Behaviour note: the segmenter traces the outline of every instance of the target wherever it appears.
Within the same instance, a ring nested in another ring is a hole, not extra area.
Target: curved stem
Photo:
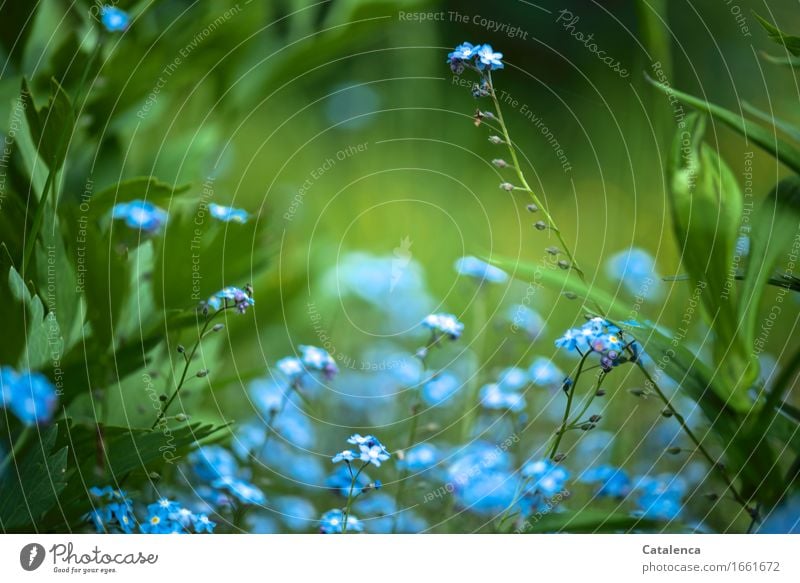
[[[561,425],[555,434],[553,446],[550,448],[549,459],[554,460],[563,436],[568,426],[568,421],[575,391],[585,362],[591,351],[587,351],[582,357],[579,363],[575,377],[567,393],[567,402],[562,419]]]
[[[546,218],[549,226],[555,233],[564,252],[567,256],[569,260],[571,268],[584,280],[584,272],[579,266],[572,252],[563,237],[554,219],[535,192],[530,186],[522,170],[516,150],[503,116],[501,106],[495,90],[490,71],[487,74],[487,80],[489,87],[489,92],[494,104],[497,119],[512,160],[512,164],[523,189],[529,193],[532,199]]]
[[[583,407],[578,414],[577,413],[568,427],[572,427],[578,424],[583,416],[588,410],[597,395],[597,393],[606,377],[606,372],[601,372],[598,376],[597,382],[595,384],[591,395],[586,400]]]
[[[188,371],[194,356],[204,338],[210,324],[216,316],[229,308],[227,305],[207,317],[201,330],[198,338],[188,356],[184,355],[185,364],[179,381],[174,392],[165,402],[158,414],[156,419],[152,425],[151,430],[156,428],[157,426],[165,416],[168,409],[178,395],[185,383]]]
[[[352,476],[351,484],[349,489],[347,501],[343,516],[342,534],[346,534],[347,530],[351,506],[354,499],[353,492],[356,482],[364,469],[369,464],[366,461],[353,476],[352,469],[349,462],[347,462]]]
[[[740,494],[734,482],[728,475],[723,465],[716,460],[705,447],[691,429],[683,416],[678,412],[664,393],[641,363],[636,364],[654,390],[672,415],[679,423],[686,434],[700,453],[726,484],[734,498],[745,510],[750,517],[757,517],[757,509],[749,507],[749,502]]]

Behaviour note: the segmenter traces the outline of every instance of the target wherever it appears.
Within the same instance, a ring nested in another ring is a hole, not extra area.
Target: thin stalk
[[[575,416],[570,424],[570,427],[575,426],[578,424],[583,416],[588,410],[597,395],[597,393],[606,377],[606,373],[602,372],[598,377],[597,381],[594,386],[592,393],[586,400],[580,412],[577,414]]]
[[[218,310],[211,315],[207,317],[201,330],[197,340],[188,356],[184,355],[185,364],[179,381],[175,390],[162,407],[158,414],[156,419],[150,429],[155,429],[159,423],[165,416],[168,409],[178,395],[185,383],[188,371],[194,356],[207,332],[209,326],[216,316],[229,308],[226,304],[222,309]]]
[[[347,462],[350,472],[352,476],[350,488],[349,489],[347,503],[344,510],[342,530],[342,534],[346,534],[350,512],[353,500],[353,492],[357,479],[368,464],[366,461],[353,476],[351,464]]]
[[[487,79],[489,86],[489,92],[494,104],[497,120],[501,130],[512,160],[512,164],[519,180],[524,190],[528,192],[533,200],[545,217],[551,229],[555,232],[563,251],[567,256],[570,262],[570,266],[579,276],[583,280],[584,274],[573,254],[563,237],[554,219],[535,192],[530,186],[521,167],[516,150],[503,116],[501,106],[495,90],[490,72],[487,72]]]
[[[582,370],[587,358],[591,351],[587,351],[582,357],[579,363],[574,380],[569,389],[567,395],[567,403],[562,418],[561,424],[555,435],[553,445],[548,456],[552,460],[554,460],[561,442],[563,436],[568,426],[568,421],[574,396]]]
[[[703,457],[707,460],[713,470],[716,471],[721,478],[729,488],[734,498],[745,510],[749,516],[753,517],[758,515],[757,510],[749,506],[749,502],[739,493],[733,481],[728,475],[723,466],[714,458],[697,437],[688,425],[685,419],[675,408],[659,386],[655,382],[647,370],[640,363],[638,367],[672,415],[679,423],[684,432],[689,438]]]

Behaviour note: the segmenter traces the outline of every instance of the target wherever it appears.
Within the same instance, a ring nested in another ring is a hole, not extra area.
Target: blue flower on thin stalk
[[[628,340],[623,330],[618,326],[600,317],[593,317],[580,327],[568,330],[559,338],[555,341],[555,345],[568,351],[576,351],[582,355],[592,352],[600,355],[600,365],[604,372],[608,372],[614,367],[627,362],[636,362],[642,353],[641,346],[634,340]]]
[[[204,303],[213,310],[218,310],[230,307],[235,307],[236,311],[243,315],[249,307],[254,305],[255,301],[252,297],[252,290],[248,287],[244,290],[237,287],[230,286],[224,288],[215,294]]]
[[[601,465],[584,471],[578,479],[582,482],[599,485],[596,495],[605,497],[618,498],[623,498],[629,494],[631,490],[631,480],[627,473],[622,469],[609,465]]]
[[[390,454],[383,444],[374,435],[367,435],[353,434],[347,441],[351,444],[357,446],[360,451],[344,450],[332,458],[334,464],[343,461],[350,477],[350,483],[348,488],[346,505],[341,514],[330,514],[335,511],[330,511],[324,516],[332,517],[337,524],[328,521],[327,530],[323,519],[322,531],[333,533],[340,532],[345,534],[350,526],[349,519],[351,515],[350,511],[353,501],[362,494],[370,490],[375,490],[381,487],[380,482],[368,483],[364,486],[358,482],[364,470],[370,465],[380,467],[382,463],[390,459]],[[354,467],[356,461],[360,461],[361,465],[356,471]],[[341,525],[341,530],[336,529],[337,525]],[[360,487],[356,493],[356,485]]]
[[[423,321],[422,325],[432,331],[435,339],[445,337],[451,340],[457,340],[463,332],[464,326],[454,315],[445,313],[429,314]]]
[[[137,523],[133,510],[133,503],[125,491],[107,486],[102,488],[95,486],[89,489],[90,496],[100,502],[106,502],[92,510],[83,517],[86,521],[91,522],[98,533],[110,533],[119,532],[127,534],[132,533]]]
[[[477,63],[478,68],[482,70],[484,69],[495,70],[502,69],[504,65],[501,60],[504,54],[494,51],[490,44],[484,44],[476,51]]]

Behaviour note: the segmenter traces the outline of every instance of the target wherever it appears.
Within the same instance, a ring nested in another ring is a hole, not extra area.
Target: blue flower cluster
[[[142,534],[165,534],[212,533],[216,525],[206,514],[196,513],[165,497],[147,506],[145,519],[140,522],[135,516],[133,503],[125,491],[107,486],[101,488],[94,486],[88,493],[101,504],[85,515],[84,519],[92,524],[98,533],[118,533],[133,534],[137,527]]]
[[[290,385],[296,387],[302,386],[308,375],[318,371],[327,380],[332,380],[338,372],[338,368],[334,359],[328,352],[321,348],[309,345],[299,345],[300,357],[284,357],[276,363],[277,368],[287,379]]]
[[[168,219],[168,215],[166,211],[148,201],[138,200],[133,200],[135,201],[119,203],[114,206],[111,213],[112,219],[124,220],[125,224],[131,228],[150,234],[158,233],[166,223]]]
[[[631,479],[623,469],[606,464],[591,468],[583,472],[579,478],[579,480],[586,483],[598,485],[597,495],[602,497],[619,498],[624,498],[630,494],[632,487]]]
[[[21,422],[27,425],[47,423],[52,420],[58,401],[58,393],[49,380],[40,373],[28,371],[18,372],[7,366],[2,366],[0,370],[0,408],[7,408],[12,411]]]
[[[503,69],[504,65],[502,62],[503,54],[494,51],[490,44],[484,44],[474,45],[468,42],[463,42],[448,54],[447,62],[450,66],[451,70],[456,74],[461,74],[465,68],[472,68],[478,71]]]
[[[213,507],[224,508],[237,504],[244,505],[262,505],[266,503],[266,497],[261,489],[250,482],[246,473],[240,469],[234,456],[224,447],[217,445],[209,445],[200,447],[189,455],[188,461],[193,472],[202,481],[206,483],[207,488],[198,490]]]
[[[244,314],[248,308],[254,305],[255,301],[252,297],[252,291],[249,287],[244,290],[237,287],[229,286],[216,293],[204,303],[204,304],[214,311],[230,307],[234,307],[238,313]]]
[[[125,491],[106,486],[102,488],[96,486],[89,489],[91,496],[104,504],[94,509],[84,516],[84,520],[91,522],[98,533],[108,533],[119,532],[131,534],[138,523],[133,512],[133,503]]]
[[[204,514],[197,514],[175,502],[166,498],[162,498],[153,503],[148,505],[146,518],[142,522],[139,527],[140,532],[144,534],[182,534],[191,532],[198,533],[213,533],[216,524]]]
[[[554,463],[547,459],[543,460],[531,461],[524,465],[521,472],[524,479],[521,499],[519,504],[523,515],[529,515],[547,508],[550,500],[557,495],[569,495],[566,486],[571,474],[563,466]]]
[[[621,328],[601,317],[593,317],[580,327],[568,330],[564,335],[555,341],[556,346],[571,351],[578,351],[582,356],[588,352],[594,352],[600,355],[600,364],[604,371],[608,372],[614,367],[626,362],[635,362],[642,353],[641,346],[634,340],[628,342]]]
[[[463,332],[464,326],[454,315],[445,313],[438,313],[427,315],[421,324],[433,332],[434,340],[444,337],[453,340],[457,340]]]
[[[371,435],[363,436],[359,434],[354,434],[347,440],[349,444],[358,445],[359,451],[355,453],[351,450],[345,450],[335,455],[331,460],[335,463],[342,461],[349,463],[358,460],[363,461],[366,465],[371,464],[380,467],[381,463],[390,459],[390,455],[383,444],[375,437]]]

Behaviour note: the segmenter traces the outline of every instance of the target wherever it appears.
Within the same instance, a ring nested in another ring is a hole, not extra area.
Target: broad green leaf
[[[756,339],[756,328],[758,323],[759,309],[765,288],[780,260],[790,252],[800,224],[800,177],[792,176],[781,181],[757,208],[751,219],[750,248],[747,268],[743,285],[740,291],[740,308],[748,341],[748,345],[752,347]]]
[[[758,373],[757,362],[743,336],[738,333],[739,322],[735,280],[731,275],[735,260],[734,255],[742,216],[743,198],[735,176],[714,150],[702,141],[705,128],[704,118],[696,113],[686,117],[685,127],[676,132],[668,172],[670,205],[674,232],[681,256],[681,261],[690,278],[693,290],[700,298],[705,317],[715,333],[714,355],[719,366],[715,386],[725,391],[733,406],[741,410],[747,410],[751,404],[746,394]]]
[[[17,344],[22,348],[17,366],[22,369],[38,369],[51,363],[55,357],[59,357],[62,351],[62,340],[58,323],[53,313],[45,313],[44,305],[38,295],[32,294],[15,268],[11,266],[8,277],[8,287],[14,302],[11,310],[17,310],[25,319],[12,318],[18,324],[16,328],[5,328],[6,335],[13,343]],[[7,326],[10,322],[6,321],[3,326]]]
[[[161,475],[177,471],[177,466],[197,442],[217,439],[225,435],[227,426],[214,426],[207,424],[187,424],[165,431],[112,426],[98,426],[93,424],[73,423],[69,430],[69,436],[61,440],[70,445],[70,464],[74,469],[67,473],[68,485],[60,497],[61,507],[58,512],[51,512],[47,519],[48,526],[62,532],[65,526],[80,528],[83,523],[82,517],[91,507],[87,489],[89,485],[100,484],[115,484],[116,480],[125,479],[125,489],[132,491],[151,484],[150,473],[154,472]],[[91,483],[86,485],[87,477],[91,477]]]
[[[774,42],[783,46],[794,56],[800,56],[800,37],[787,34],[783,32],[771,23],[756,13],[754,13],[759,22],[766,31],[770,39]]]
[[[5,532],[29,532],[40,529],[40,521],[43,515],[55,505],[66,484],[65,478],[67,469],[68,447],[64,446],[56,449],[57,426],[53,425],[37,434],[35,428],[31,442],[23,454],[17,457],[17,465],[9,465],[0,481],[0,524],[0,528]]]
[[[154,241],[156,250],[153,287],[156,305],[170,309],[188,309],[196,306],[221,288],[231,285],[241,287],[253,281],[258,273],[265,268],[271,256],[271,251],[266,236],[267,223],[255,217],[245,224],[223,223],[209,216],[208,209],[201,205],[190,212],[173,212],[162,237]]]
[[[72,103],[60,84],[56,80],[51,81],[52,92],[48,102],[43,108],[37,110],[27,81],[23,80],[22,89],[22,98],[26,105],[25,112],[32,138],[39,155],[51,171],[58,171],[64,163],[71,137],[75,128],[75,116]]]
[[[775,157],[788,167],[800,173],[800,151],[795,145],[776,137],[772,131],[768,130],[738,114],[716,105],[677,90],[651,79],[649,80],[666,94],[674,97],[685,104],[695,108],[710,115],[715,119],[725,124]]]
[[[159,206],[167,206],[173,198],[188,191],[191,185],[174,186],[160,181],[154,176],[132,178],[106,188],[93,196],[91,200],[93,207],[101,214],[116,204],[124,202],[128,202],[139,199],[148,201]]]

